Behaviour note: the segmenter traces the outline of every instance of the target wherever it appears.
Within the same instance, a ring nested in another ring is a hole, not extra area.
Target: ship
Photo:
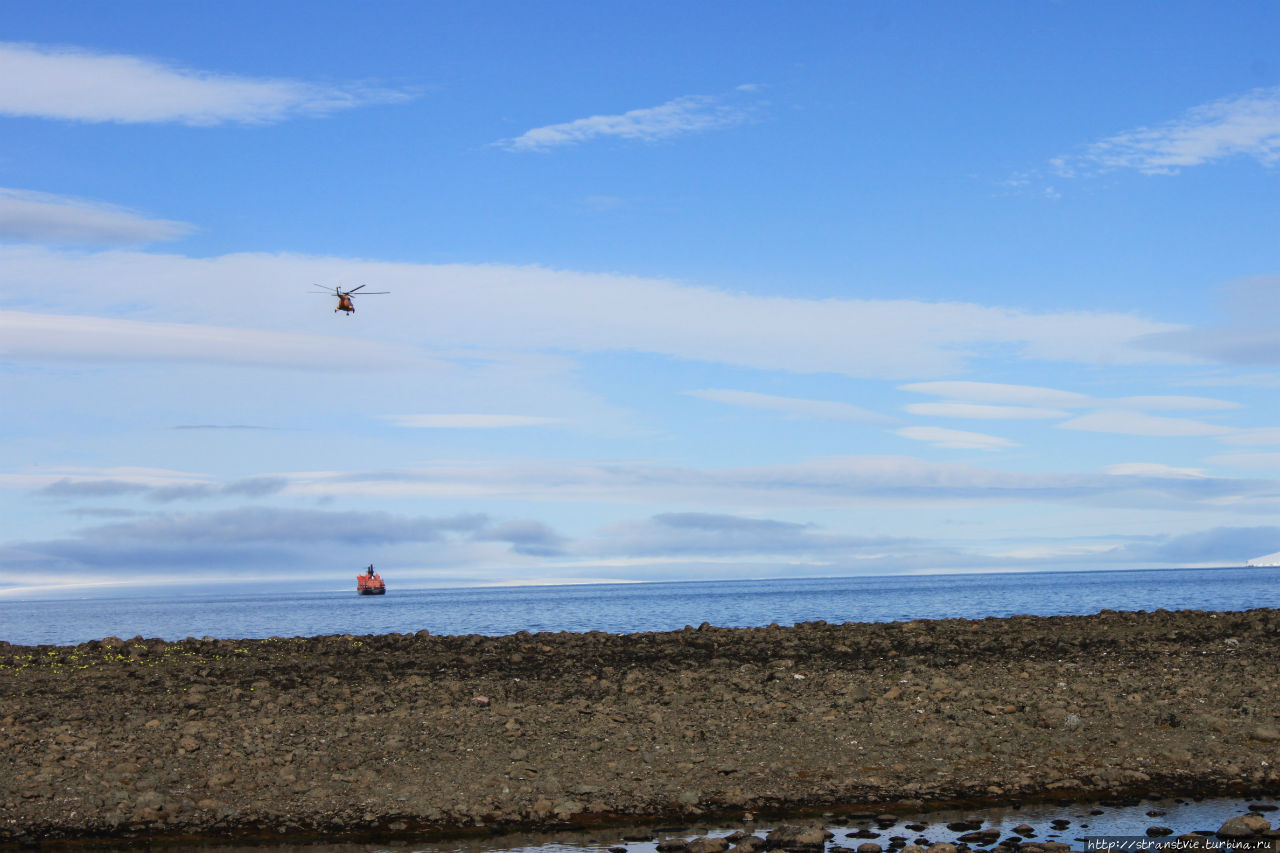
[[[361,595],[383,595],[386,591],[385,584],[380,575],[375,572],[371,564],[365,571],[357,576],[357,592]]]

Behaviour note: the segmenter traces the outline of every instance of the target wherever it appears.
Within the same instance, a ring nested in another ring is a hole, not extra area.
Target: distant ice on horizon
[[[1265,555],[1248,560],[1245,565],[1249,567],[1267,567],[1280,566],[1280,552],[1276,552]]]

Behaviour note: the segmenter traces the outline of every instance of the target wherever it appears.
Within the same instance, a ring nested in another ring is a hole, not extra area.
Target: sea
[[[439,635],[505,635],[520,631],[628,633],[677,630],[686,626],[751,627],[822,620],[831,623],[1098,613],[1104,609],[1125,611],[1194,609],[1230,611],[1280,607],[1280,567],[965,574],[600,584],[520,587],[398,588],[392,575],[386,596],[357,596],[353,577],[350,589],[302,591],[283,584],[249,591],[231,586],[151,588],[144,593],[120,590],[53,597],[37,594],[0,596],[0,640],[23,645],[71,645],[104,637],[180,639],[191,637],[249,638],[430,632]]]

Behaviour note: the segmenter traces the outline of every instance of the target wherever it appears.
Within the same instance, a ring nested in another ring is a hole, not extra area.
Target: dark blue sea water
[[[821,620],[833,623],[990,616],[1088,614],[1104,609],[1125,610],[1185,609],[1236,610],[1280,606],[1280,568],[1189,569],[911,576],[448,589],[397,589],[392,577],[385,597],[360,597],[351,591],[303,592],[284,587],[249,593],[223,588],[190,589],[140,596],[117,593],[74,598],[0,598],[0,640],[23,644],[71,644],[109,636],[178,639],[197,637],[241,638],[430,631],[434,634],[507,634],[522,630],[623,633],[674,630],[704,622],[723,627],[744,627]]]

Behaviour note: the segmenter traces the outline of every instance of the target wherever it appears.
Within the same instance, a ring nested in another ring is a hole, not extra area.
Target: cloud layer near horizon
[[[922,507],[1026,504],[1241,512],[1247,501],[1255,513],[1271,513],[1280,501],[1280,480],[1187,476],[1182,469],[1139,463],[1111,466],[1106,473],[1019,473],[957,462],[937,462],[912,457],[879,455],[816,458],[788,464],[714,468],[631,461],[526,460],[435,464],[390,470],[274,473],[223,483],[195,474],[113,471],[100,472],[66,471],[0,473],[0,487],[34,490],[39,496],[63,500],[130,495],[159,502],[204,500],[239,495],[260,494],[307,500],[345,498],[372,500],[461,496],[520,501],[666,505],[690,507],[727,506],[765,511],[779,508]]]

